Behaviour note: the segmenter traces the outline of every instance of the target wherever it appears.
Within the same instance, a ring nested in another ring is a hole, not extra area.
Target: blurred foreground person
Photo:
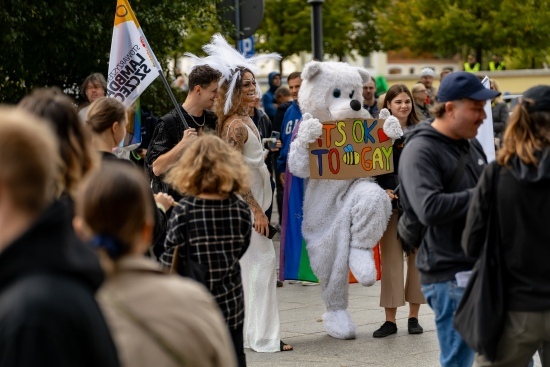
[[[79,119],[76,111],[72,104],[70,98],[63,94],[59,88],[49,88],[47,89],[36,89],[29,95],[23,98],[17,106],[47,120],[57,136],[59,143],[58,151],[62,160],[62,196],[68,198],[72,201],[78,184],[85,174],[89,171],[96,165],[96,161],[91,144],[91,139],[90,135]]]
[[[66,201],[54,201],[60,164],[57,140],[45,121],[39,121],[27,112],[10,110],[4,107],[0,109],[0,197],[0,366],[54,366],[59,367],[90,366],[119,366],[116,351],[108,329],[94,297],[95,292],[103,281],[103,274],[96,255],[75,236],[71,226],[71,208]]]
[[[130,367],[160,366],[165,367],[180,366],[236,366],[235,356],[229,335],[218,307],[206,290],[196,282],[163,273],[158,264],[144,256],[152,240],[154,217],[153,204],[150,199],[150,189],[143,174],[134,168],[114,162],[104,162],[101,168],[89,176],[82,184],[76,202],[76,216],[74,222],[77,232],[87,239],[96,247],[108,276],[106,282],[97,295],[104,311],[118,349],[122,365]]]
[[[541,347],[540,355],[543,366],[550,366],[550,268],[547,263],[550,256],[548,219],[550,215],[550,86],[537,86],[526,91],[521,101],[514,111],[504,134],[503,146],[499,151],[496,162],[491,163],[483,173],[473,195],[462,240],[462,246],[467,255],[478,257],[483,250],[486,238],[494,238],[500,257],[504,295],[504,307],[503,328],[497,345],[496,362],[490,363],[484,355],[476,354],[474,366],[526,366],[537,349]],[[496,221],[490,222],[490,212],[496,213]]]

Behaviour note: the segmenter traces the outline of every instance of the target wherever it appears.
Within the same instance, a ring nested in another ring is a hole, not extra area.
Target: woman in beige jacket
[[[90,175],[80,187],[76,203],[75,229],[89,239],[98,250],[107,274],[107,279],[97,296],[114,339],[122,366],[161,366],[165,367],[176,366],[237,366],[234,350],[222,315],[212,297],[204,287],[193,281],[161,272],[157,264],[143,256],[150,244],[153,227],[153,204],[148,198],[148,186],[142,174],[135,168],[116,162],[105,162],[100,170]]]

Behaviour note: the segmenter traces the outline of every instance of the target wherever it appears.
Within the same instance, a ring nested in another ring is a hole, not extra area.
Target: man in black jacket
[[[434,121],[421,123],[408,136],[401,157],[399,168],[399,177],[401,184],[400,199],[406,201],[414,213],[427,229],[417,254],[416,265],[419,269],[423,292],[428,303],[435,313],[438,337],[441,351],[440,358],[441,366],[471,366],[475,354],[462,340],[459,334],[454,330],[452,322],[454,312],[464,291],[463,284],[457,284],[455,276],[471,270],[476,260],[465,255],[461,247],[461,237],[472,192],[486,163],[486,159],[479,143],[468,141],[475,138],[478,129],[485,118],[484,106],[487,100],[498,96],[499,92],[486,89],[475,75],[465,72],[450,73],[442,82],[437,95]],[[454,186],[450,191],[449,187],[461,158],[465,154],[466,159],[461,178]]]
[[[216,130],[217,116],[210,110],[213,106],[214,102],[218,95],[218,82],[221,77],[221,73],[207,65],[201,65],[194,68],[189,75],[189,92],[184,103],[179,106],[189,128],[185,130],[183,121],[181,121],[176,109],[159,119],[150,142],[145,159],[147,170],[152,181],[152,188],[155,193],[165,192],[171,195],[175,201],[179,201],[182,195],[163,182],[163,176],[180,157],[187,145],[205,130]]]
[[[70,199],[54,202],[54,182],[58,174],[59,160],[57,142],[54,135],[45,124],[21,111],[15,112],[2,108],[0,112],[0,216],[0,366],[28,367],[41,366],[72,367],[119,366],[116,350],[107,326],[94,297],[95,292],[103,281],[103,274],[96,254],[89,248],[77,239],[72,228],[72,211]]]

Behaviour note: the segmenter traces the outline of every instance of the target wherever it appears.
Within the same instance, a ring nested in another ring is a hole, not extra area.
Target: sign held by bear
[[[323,131],[321,137],[315,142],[311,143],[309,147],[310,157],[310,179],[352,179],[386,174],[394,171],[392,140],[383,132],[384,119],[368,119],[347,119],[327,122],[323,122]]]

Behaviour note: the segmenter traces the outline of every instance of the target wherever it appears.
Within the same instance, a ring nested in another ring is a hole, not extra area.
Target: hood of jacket
[[[541,151],[537,151],[535,155],[538,159],[538,163],[536,166],[531,164],[527,165],[516,155],[511,158],[508,165],[513,176],[520,182],[533,183],[550,180],[550,146]]]
[[[30,227],[0,253],[0,290],[19,279],[30,275],[47,274],[70,278],[80,282],[94,291],[103,283],[104,276],[96,253],[76,236],[72,227],[72,203],[67,200],[62,200],[54,203],[47,208]]]
[[[273,78],[278,75],[280,76],[281,75],[280,72],[276,71],[275,71],[268,73],[268,79],[269,89],[271,92],[275,92],[275,90],[279,87],[273,85]]]
[[[466,147],[469,145],[468,140],[464,139],[457,140],[449,137],[439,132],[431,125],[435,118],[430,118],[412,126],[408,126],[405,130],[404,135],[405,140],[405,144],[418,137],[423,136],[428,136],[454,146],[461,147]]]

